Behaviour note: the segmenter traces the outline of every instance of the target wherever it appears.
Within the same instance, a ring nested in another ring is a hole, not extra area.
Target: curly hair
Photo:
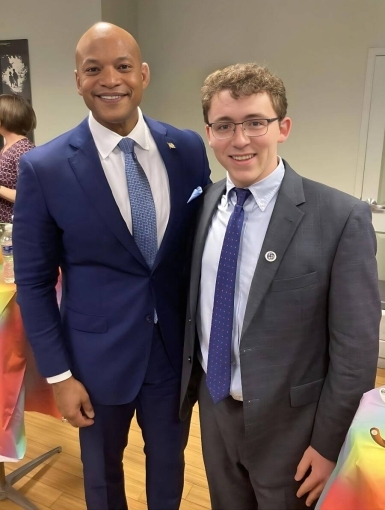
[[[281,121],[286,115],[288,105],[287,101],[285,88],[282,80],[272,73],[266,67],[253,63],[248,63],[242,64],[238,63],[216,71],[209,75],[205,80],[201,90],[201,96],[204,120],[208,124],[208,114],[213,96],[223,90],[228,90],[233,98],[237,99],[241,97],[265,92],[270,96],[275,112]]]

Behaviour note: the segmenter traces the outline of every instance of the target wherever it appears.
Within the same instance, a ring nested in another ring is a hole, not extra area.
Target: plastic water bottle
[[[3,277],[5,283],[14,283],[14,272],[13,253],[12,232],[13,224],[6,224],[4,228],[4,232],[1,237],[0,242],[3,259]]]

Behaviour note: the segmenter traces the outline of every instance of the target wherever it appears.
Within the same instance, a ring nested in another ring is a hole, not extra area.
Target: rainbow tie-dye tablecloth
[[[365,393],[361,400],[359,408],[350,427],[335,468],[316,506],[316,510],[385,510],[385,385]]]
[[[16,302],[16,285],[0,282],[0,461],[16,461],[22,458],[25,453],[26,443],[24,427],[24,410],[40,412],[61,418],[54,402],[52,390],[45,380],[38,374],[34,358],[30,347],[26,340],[20,314],[19,308]]]

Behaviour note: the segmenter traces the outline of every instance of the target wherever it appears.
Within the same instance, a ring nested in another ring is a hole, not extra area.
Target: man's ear
[[[209,146],[211,147],[212,133],[210,127],[206,124],[205,128],[206,130],[206,134]]]
[[[74,73],[75,73],[75,77],[76,83],[78,94],[82,96],[81,84],[79,75],[77,70],[75,70]]]
[[[292,120],[288,117],[283,118],[279,123],[280,132],[278,140],[278,143],[283,143],[288,137],[290,133],[292,125]]]
[[[150,80],[150,71],[149,67],[147,63],[142,63],[141,71],[142,77],[143,90],[144,89],[146,89],[149,84]]]

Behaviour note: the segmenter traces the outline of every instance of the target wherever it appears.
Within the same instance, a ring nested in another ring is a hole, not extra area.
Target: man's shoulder
[[[23,156],[32,162],[37,161],[42,161],[43,157],[47,159],[53,157],[56,159],[61,156],[68,157],[66,148],[70,149],[71,141],[75,140],[80,133],[86,134],[88,129],[89,134],[88,122],[86,118],[82,123],[75,127],[45,143],[37,146],[31,151],[30,151]]]
[[[306,202],[317,204],[318,208],[322,204],[326,207],[339,207],[341,210],[346,208],[351,209],[360,204],[364,203],[357,198],[345,192],[332,187],[320,182],[302,176],[297,173],[285,162],[286,173],[287,171],[295,175],[298,180],[298,176],[302,180],[302,184]]]
[[[185,129],[179,128],[175,126],[152,118],[145,115],[144,118],[151,131],[157,131],[169,137],[186,141],[198,141],[201,143],[203,143],[200,135],[196,132],[190,129]]]
[[[335,204],[341,207],[347,207],[352,208],[364,202],[355,197],[345,192],[332,187],[322,183],[303,177],[302,176],[305,195],[311,194],[315,195],[323,202],[327,205],[331,205]]]

